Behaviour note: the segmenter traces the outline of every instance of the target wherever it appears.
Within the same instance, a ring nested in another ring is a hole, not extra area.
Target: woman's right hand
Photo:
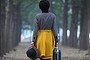
[[[55,47],[58,47],[58,42],[55,42]]]
[[[58,41],[56,44],[56,47],[58,47]]]
[[[31,42],[30,47],[34,47],[34,42]]]

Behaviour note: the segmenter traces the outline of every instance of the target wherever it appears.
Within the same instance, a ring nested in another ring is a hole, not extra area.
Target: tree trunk
[[[21,30],[20,29],[21,23],[19,22],[21,22],[19,18],[15,19],[14,17],[19,17],[20,15],[20,10],[19,11],[18,11],[19,10],[15,8],[14,5],[13,4],[13,0],[0,0],[0,58],[2,56],[6,53],[13,49],[13,48],[17,46],[20,40],[20,36]],[[15,15],[16,13],[14,10],[14,8],[19,12],[17,12],[17,15]],[[17,8],[19,6],[20,6],[21,5],[17,5]],[[19,9],[20,9],[21,8],[19,7]]]
[[[78,20],[79,11],[79,7],[77,3],[77,0],[72,0],[72,18],[70,31],[70,35],[69,39],[70,41],[69,42],[71,43],[69,43],[71,47],[73,47],[77,48],[77,42],[78,44],[77,36],[77,32]]]
[[[88,0],[87,5],[87,14],[88,16],[87,15],[88,23],[88,33],[90,34],[90,0]],[[90,35],[89,36],[89,47],[88,48],[90,53]]]
[[[90,34],[90,0],[88,0],[87,5],[87,10],[88,18],[87,16],[88,20],[88,31]]]
[[[88,47],[89,42],[88,31],[88,17],[87,12],[88,14],[87,10],[88,6],[87,8],[87,1],[89,0],[82,0],[82,10],[81,15],[80,28],[81,28],[80,31],[80,49],[87,49]]]
[[[9,38],[9,31],[10,27],[9,26],[10,22],[9,24],[10,20],[10,5],[9,0],[6,0],[6,14],[5,25],[4,36],[5,36],[4,40],[6,40],[6,49],[8,53],[10,49],[9,47],[10,43]]]
[[[64,11],[63,16],[63,34],[62,41],[62,45],[67,45],[67,23],[68,17],[67,19],[68,15],[68,0],[65,0],[64,6],[64,10],[62,11]]]
[[[4,31],[5,23],[5,0],[0,0],[0,56],[4,56],[2,55],[5,54],[5,49],[3,49],[7,46],[5,46],[5,42],[4,37],[5,39],[4,35]]]
[[[1,51],[2,53],[1,48],[1,0],[0,1],[0,57],[1,55]]]

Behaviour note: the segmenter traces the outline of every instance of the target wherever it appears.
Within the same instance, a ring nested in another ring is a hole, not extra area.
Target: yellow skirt
[[[38,30],[38,35],[37,39],[36,46],[39,51],[40,58],[41,56],[42,58],[43,59],[49,59],[53,57],[53,53],[54,45],[54,36],[52,31],[50,30],[40,30],[39,32]]]

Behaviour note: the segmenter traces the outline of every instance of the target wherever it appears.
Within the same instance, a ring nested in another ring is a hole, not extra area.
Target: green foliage
[[[75,7],[79,8],[79,12],[80,12],[81,4],[81,0],[74,0],[75,2],[72,3],[73,0],[69,0],[68,1],[68,9],[69,7],[68,14],[68,28],[69,30],[71,26],[72,16],[72,4],[75,3],[74,7]],[[80,18],[79,16],[79,18],[78,21]]]
[[[18,3],[22,3],[21,4],[20,8],[21,6],[21,10],[20,14],[22,18],[22,20],[26,20],[30,22],[31,26],[32,24],[36,14],[40,12],[40,10],[38,6],[38,4],[40,0],[12,0],[15,2],[12,4],[17,5]],[[51,4],[50,11],[54,13],[56,16],[57,22],[58,20],[58,25],[59,27],[62,26],[63,15],[63,11],[65,0],[49,0]],[[72,13],[72,9],[71,6],[72,8],[71,0],[68,0],[68,8],[69,6],[68,13],[68,19],[69,23],[68,21],[69,25],[67,26],[70,26],[71,17]],[[81,0],[77,0],[77,5],[80,6],[81,4],[81,2],[80,4]]]
[[[20,14],[22,18],[22,20],[26,20],[30,22],[30,25],[32,25],[35,15],[39,12],[40,12],[39,7],[38,9],[38,4],[40,0],[13,0],[14,3],[12,4],[17,5],[19,3],[21,3],[20,10],[21,8]]]
[[[28,20],[29,21],[32,26],[34,24],[32,24],[35,16],[39,11],[38,5],[39,1],[40,0],[26,0],[28,1],[24,0],[24,2],[22,4],[22,8],[21,13],[22,11],[22,17],[24,20]]]
[[[51,10],[54,14],[55,13],[57,21],[58,21],[58,25],[59,27],[62,26],[63,13],[63,4],[64,4],[63,0],[53,0],[49,1],[51,2]]]
[[[40,10],[38,6],[38,4],[40,0],[12,0],[15,2],[12,4],[17,5],[18,3],[22,3],[21,4],[20,8],[21,6],[21,10],[20,14],[22,18],[22,20],[26,20],[30,22],[31,26],[32,24],[36,14],[40,12]],[[55,14],[56,15],[59,26],[62,24],[63,10],[63,3],[62,2],[64,1],[60,0],[52,0],[50,1],[52,9]]]

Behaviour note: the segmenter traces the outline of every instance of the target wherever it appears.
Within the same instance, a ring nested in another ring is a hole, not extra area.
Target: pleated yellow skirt
[[[44,59],[49,59],[53,57],[53,53],[54,45],[54,36],[52,31],[50,30],[40,30],[39,32],[38,30],[38,35],[37,39],[36,46],[39,51],[40,58],[41,57]]]

